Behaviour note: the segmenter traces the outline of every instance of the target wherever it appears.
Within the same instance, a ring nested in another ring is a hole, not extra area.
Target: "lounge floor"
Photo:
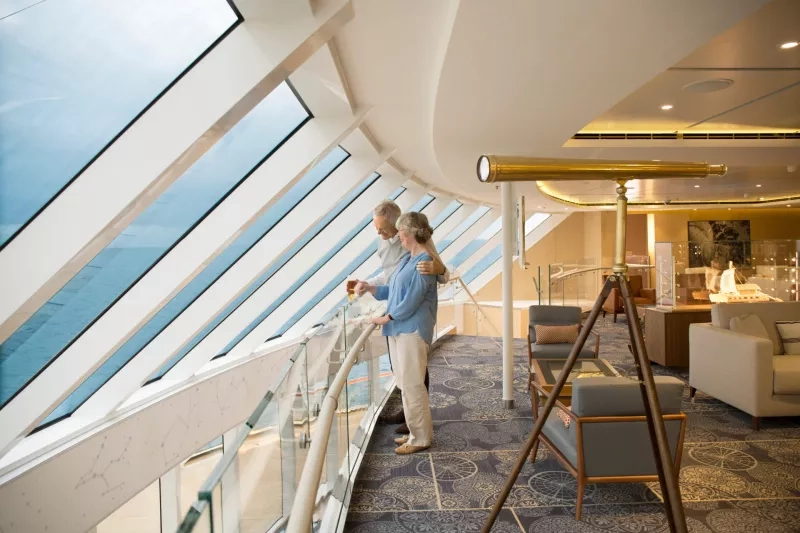
[[[523,340],[516,348],[515,410],[502,409],[500,350],[494,339],[454,336],[443,342],[433,353],[429,363],[435,442],[428,452],[402,457],[393,454],[393,426],[377,426],[354,487],[345,532],[466,532],[479,531],[532,427],[530,401],[526,390],[526,358]],[[800,532],[800,418],[764,419],[760,432],[753,431],[745,414],[698,392],[694,402],[689,402],[687,386],[683,408],[689,419],[681,475],[681,489],[690,532],[698,533],[713,532]],[[657,493],[659,484],[608,484],[587,486],[582,521],[574,521],[576,482],[541,445],[536,464],[526,465],[493,530],[504,532],[580,533],[605,532],[641,533],[670,531]],[[595,328],[601,335],[601,355],[624,374],[634,366],[627,349],[627,327],[623,321],[618,324],[600,322]],[[672,374],[686,380],[688,374],[653,365],[656,374]],[[395,397],[385,408],[389,411],[400,408]]]

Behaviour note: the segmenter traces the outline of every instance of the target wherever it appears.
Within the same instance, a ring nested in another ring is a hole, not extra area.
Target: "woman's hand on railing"
[[[387,324],[391,319],[389,315],[383,315],[385,316],[378,317],[374,317],[370,319],[370,323],[380,326]]]

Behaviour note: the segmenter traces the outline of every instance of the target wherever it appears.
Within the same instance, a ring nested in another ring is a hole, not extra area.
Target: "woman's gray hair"
[[[379,216],[387,219],[391,224],[395,225],[398,219],[401,215],[401,209],[397,204],[390,200],[383,200],[374,208],[373,212],[374,216]]]
[[[427,216],[418,212],[408,212],[400,216],[396,223],[397,230],[401,230],[414,237],[419,244],[423,244],[430,240],[433,233],[433,229],[429,224]]]

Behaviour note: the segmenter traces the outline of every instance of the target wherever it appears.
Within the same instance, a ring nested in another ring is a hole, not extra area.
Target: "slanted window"
[[[329,283],[312,299],[312,304],[307,305],[297,313],[278,330],[276,337],[284,334],[290,329],[312,309],[326,298],[335,290],[340,287],[342,283],[377,251],[377,243],[371,245],[355,258]],[[429,223],[434,230],[440,225],[461,206],[460,202],[453,201]],[[433,201],[434,197],[425,194],[409,211],[421,211]],[[325,314],[321,321],[323,323],[327,322],[347,301],[347,297],[343,297],[329,312]],[[382,268],[377,268],[367,279],[373,278],[379,274]],[[373,215],[369,215],[367,220],[371,220]]]
[[[0,249],[133,123],[188,70],[238,23],[239,17],[226,0],[59,0],[53,1],[0,3]]]
[[[465,261],[477,251],[490,239],[500,231],[502,224],[502,219],[498,218],[493,222],[459,252],[453,257],[449,263],[453,268],[457,268]]]
[[[462,277],[465,284],[471,283],[487,269],[501,259],[502,255],[502,243],[499,244],[472,266]],[[549,214],[536,213],[527,219],[525,223],[525,234],[527,235],[548,218]]]
[[[162,194],[90,262],[0,346],[0,403],[5,404],[41,371],[62,353],[214,209],[258,168],[272,153],[310,118],[310,114],[289,85],[284,82],[261,102]]]
[[[260,217],[168,303],[129,340],[108,359],[45,419],[42,425],[46,425],[71,414],[170,324],[181,313],[198,298],[269,232],[336,169],[351,155],[342,148],[337,147],[310,170],[265,213]]]
[[[260,276],[248,286],[246,290],[213,319],[210,323],[193,338],[152,376],[148,383],[160,379],[186,355],[190,352],[224,321],[233,313],[301,250],[307,245],[364,192],[379,179],[380,174],[374,173],[346,196],[329,212],[311,228],[305,232],[302,238],[286,251]],[[224,350],[221,355],[225,354],[228,350]]]
[[[487,213],[490,211],[490,208],[485,206],[478,206],[472,214],[464,220],[443,238],[439,243],[436,250],[441,254],[457,239],[462,235],[480,219]]]

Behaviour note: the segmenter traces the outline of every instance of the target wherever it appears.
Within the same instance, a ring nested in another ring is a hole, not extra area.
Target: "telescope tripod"
[[[670,449],[660,405],[644,342],[625,262],[625,237],[627,217],[627,204],[625,180],[618,180],[617,213],[615,260],[612,270],[613,274],[607,278],[577,339],[553,388],[538,415],[533,429],[481,532],[489,533],[531,452],[537,444],[544,425],[572,370],[580,352],[584,346],[615,281],[617,282],[622,296],[625,314],[627,319],[632,352],[637,372],[653,454],[671,533],[687,533],[687,527],[678,484],[678,479]]]

